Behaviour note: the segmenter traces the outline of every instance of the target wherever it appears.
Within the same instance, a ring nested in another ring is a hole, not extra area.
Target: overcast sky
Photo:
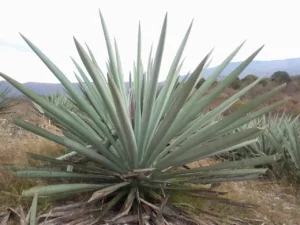
[[[19,35],[19,31],[35,44],[51,59],[56,63],[71,80],[75,81],[73,74],[74,69],[69,56],[79,59],[73,40],[73,35],[82,43],[87,42],[94,52],[101,66],[105,71],[105,63],[108,58],[99,18],[98,9],[102,11],[112,38],[116,37],[121,54],[124,72],[128,74],[136,57],[137,29],[139,19],[142,25],[143,56],[146,63],[152,41],[156,46],[165,13],[168,12],[168,29],[163,64],[159,80],[163,80],[179,44],[190,22],[194,17],[194,25],[184,55],[186,59],[181,75],[193,69],[211,48],[215,47],[212,66],[218,65],[233,49],[246,39],[246,44],[234,61],[243,60],[260,46],[265,44],[263,51],[257,56],[256,60],[268,60],[292,58],[300,57],[299,6],[300,2],[296,0],[211,0],[156,0],[147,1],[139,0],[94,0],[25,0],[12,0],[6,1],[0,0],[0,71],[21,82],[33,81],[38,82],[57,82],[55,77],[29,48]]]

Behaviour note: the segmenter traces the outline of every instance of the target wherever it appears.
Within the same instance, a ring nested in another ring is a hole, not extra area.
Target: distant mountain
[[[240,74],[240,78],[242,78],[250,74],[253,74],[259,77],[262,76],[266,75],[267,77],[271,76],[274,72],[281,70],[288,72],[291,76],[297,75],[300,74],[300,58],[296,58],[292,59],[281,60],[263,61],[252,61],[244,71]],[[222,77],[226,76],[238,66],[241,62],[232,62],[225,68],[221,75]],[[205,71],[203,76],[206,78],[207,76],[211,74],[216,67],[212,67],[214,68],[209,68]]]
[[[64,92],[64,87],[59,83],[51,84],[53,83],[42,83],[30,82],[26,82],[28,83],[23,83],[24,86],[30,89],[36,93],[43,95],[47,95],[58,92]],[[12,88],[11,89],[10,95],[18,96],[23,95],[21,92],[16,89],[10,84],[6,81],[2,81],[0,87],[0,91],[8,87]],[[79,88],[78,83],[74,83],[73,85],[78,88]]]
[[[295,58],[293,59],[280,60],[264,61],[255,61],[251,62],[247,68],[241,73],[240,78],[242,78],[249,74],[253,74],[260,77],[265,75],[268,77],[272,75],[275,71],[282,70],[288,72],[291,76],[300,74],[300,58]],[[59,92],[64,92],[64,87],[60,84],[27,82],[28,83],[23,83],[26,87],[39,94],[47,95],[52,93]],[[232,62],[225,68],[220,77],[221,79],[225,77],[238,66],[242,62]],[[204,73],[204,78],[207,78],[217,67],[213,67],[207,69]],[[1,82],[0,91],[7,87],[11,87],[9,83],[5,81]],[[12,88],[11,95],[23,95],[19,91],[14,88]],[[78,83],[72,84],[77,88],[79,88]],[[181,81],[185,76],[180,76]],[[164,83],[160,82],[160,85]],[[125,85],[128,86],[128,83]]]

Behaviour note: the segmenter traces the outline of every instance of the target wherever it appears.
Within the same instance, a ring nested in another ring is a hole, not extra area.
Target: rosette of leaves
[[[49,163],[51,168],[11,168],[16,177],[64,179],[70,182],[34,187],[22,192],[23,196],[38,196],[38,198],[60,198],[84,192],[92,193],[86,203],[64,208],[65,212],[61,212],[52,215],[49,224],[56,222],[60,224],[69,220],[79,221],[85,219],[86,224],[93,224],[105,219],[118,223],[132,221],[158,223],[162,221],[183,219],[192,222],[187,214],[167,201],[169,194],[173,191],[180,192],[199,198],[209,198],[222,201],[221,193],[206,188],[200,185],[205,184],[255,179],[267,169],[256,169],[252,166],[277,161],[278,155],[251,158],[240,161],[223,163],[191,169],[181,169],[183,165],[243,147],[256,141],[255,137],[261,133],[263,128],[255,127],[234,133],[231,131],[283,104],[285,100],[274,103],[249,115],[256,107],[280,92],[284,85],[279,86],[249,102],[234,112],[220,120],[216,120],[220,115],[249,90],[259,83],[258,79],[229,98],[207,113],[203,113],[207,106],[215,100],[239,75],[262,49],[262,46],[252,54],[224,79],[208,92],[210,87],[241,48],[243,44],[237,47],[204,82],[197,90],[195,87],[209,63],[211,52],[202,59],[194,71],[181,82],[177,83],[183,62],[181,58],[191,30],[192,24],[188,28],[178,49],[161,90],[157,93],[158,79],[162,62],[167,30],[167,14],[164,20],[155,55],[150,54],[146,68],[142,63],[142,49],[141,26],[138,30],[137,57],[133,70],[133,81],[130,85],[131,89],[127,91],[124,80],[121,60],[117,44],[112,44],[103,18],[100,12],[101,21],[109,57],[106,74],[99,66],[90,48],[85,49],[74,37],[75,44],[85,69],[77,62],[73,60],[77,69],[76,75],[81,87],[81,91],[75,88],[67,78],[39,48],[22,35],[23,39],[59,80],[76,106],[80,110],[80,114],[65,110],[50,103],[44,98],[31,91],[10,77],[2,73],[0,75],[15,87],[44,109],[49,117],[65,129],[64,136],[58,136],[18,118],[13,119],[16,124],[36,134],[65,146],[86,160],[76,163],[40,155],[30,154],[32,158]],[[114,217],[107,213],[112,209],[121,210]],[[66,166],[72,166],[72,171],[65,171]],[[73,207],[73,213],[66,212]],[[84,208],[75,210],[79,205]]]

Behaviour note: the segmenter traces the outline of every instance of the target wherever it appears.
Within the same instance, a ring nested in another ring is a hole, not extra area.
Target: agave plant
[[[271,175],[275,177],[282,178],[284,177],[290,180],[297,180],[300,178],[299,167],[299,160],[300,162],[298,144],[299,140],[300,128],[299,115],[293,118],[293,116],[283,113],[282,115],[269,113],[269,114],[256,119],[238,128],[235,132],[243,131],[250,128],[266,126],[267,128],[262,134],[257,137],[257,142],[247,145],[240,149],[235,150],[222,155],[221,157],[230,160],[239,160],[255,156],[272,155],[277,153],[284,154],[284,156],[281,161],[272,165]]]
[[[283,136],[277,131],[279,127],[282,131],[285,128],[284,121],[291,121],[291,117],[289,117],[284,113],[280,118],[278,114],[274,116],[270,112],[268,115],[264,115],[261,117],[257,118],[242,126],[236,129],[234,132],[239,132],[250,128],[257,127],[266,127],[265,131],[260,135],[257,138],[258,141],[246,146],[241,149],[230,152],[223,156],[235,160],[244,159],[250,157],[262,155],[272,155],[278,153],[282,154],[284,151],[282,144],[283,144]]]
[[[85,220],[86,224],[94,224],[108,216],[115,223],[127,222],[131,219],[140,222],[148,220],[154,222],[176,219],[187,219],[186,214],[179,215],[176,207],[167,201],[168,195],[173,191],[180,192],[197,197],[220,199],[219,192],[208,190],[200,185],[218,182],[225,182],[255,179],[267,169],[255,169],[253,166],[276,161],[279,156],[275,155],[251,158],[235,162],[229,162],[185,170],[180,166],[233,150],[256,142],[255,137],[261,134],[263,128],[255,127],[234,133],[229,132],[283,104],[286,100],[282,100],[248,115],[252,111],[259,105],[280,92],[284,84],[249,102],[234,112],[220,120],[216,119],[236,101],[262,79],[258,79],[207,113],[203,114],[206,107],[232,83],[262,49],[262,46],[252,54],[224,79],[217,84],[211,91],[207,91],[244,44],[239,45],[206,80],[198,89],[195,88],[208,64],[211,51],[184,80],[177,84],[178,77],[183,63],[181,59],[193,23],[188,28],[175,56],[162,89],[157,93],[158,80],[166,40],[167,22],[167,14],[164,20],[155,55],[150,54],[147,67],[142,64],[142,48],[141,25],[138,30],[137,57],[133,71],[133,80],[130,84],[129,92],[125,86],[121,61],[117,44],[112,44],[101,12],[100,17],[109,57],[106,75],[99,66],[90,48],[86,49],[74,38],[75,44],[86,71],[73,59],[78,72],[76,75],[81,87],[82,92],[74,87],[67,78],[39,48],[22,35],[23,39],[60,81],[81,113],[79,114],[64,109],[53,104],[25,87],[12,78],[2,73],[0,75],[15,87],[44,109],[49,117],[64,128],[64,136],[58,136],[18,118],[13,118],[16,124],[36,134],[65,146],[87,161],[77,163],[34,154],[29,154],[34,159],[50,163],[51,168],[10,168],[17,177],[46,178],[62,178],[70,180],[70,182],[34,187],[22,192],[22,196],[37,196],[41,198],[49,197],[53,198],[64,197],[83,192],[93,192],[85,204],[65,207],[64,210],[77,207],[84,207],[74,213],[52,214],[52,221],[44,224],[60,224],[69,220]],[[121,210],[113,218],[105,214],[115,206]],[[63,171],[65,167],[72,165],[72,171]],[[92,211],[87,206],[97,208]]]
[[[51,94],[44,97],[52,104],[56,106],[61,107],[74,112],[78,110],[78,109],[76,106],[68,96],[64,94],[58,92],[53,94]],[[45,114],[45,110],[43,108],[33,101],[33,105],[41,114]]]
[[[1,114],[7,112],[7,111],[11,106],[11,102],[9,98],[8,97],[9,92],[10,94],[11,89],[8,87],[4,88],[4,89],[0,91],[0,112]],[[0,82],[0,86],[1,88],[1,84]]]
[[[299,116],[296,117],[296,118],[289,123],[286,121],[284,121],[285,130],[283,130],[279,127],[277,127],[277,132],[281,134],[283,138],[283,143],[282,145],[285,150],[287,150],[291,158],[292,163],[293,161],[294,168],[296,168],[296,173],[299,178],[300,178],[300,129]]]

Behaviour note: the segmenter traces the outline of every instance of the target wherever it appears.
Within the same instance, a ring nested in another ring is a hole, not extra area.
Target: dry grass
[[[2,207],[14,207],[22,201],[23,204],[27,204],[27,201],[23,201],[20,197],[21,191],[34,185],[38,185],[45,184],[45,182],[40,180],[18,179],[12,176],[5,167],[8,165],[36,165],[41,163],[34,162],[27,157],[28,152],[37,154],[41,154],[49,156],[60,156],[64,151],[64,147],[33,134],[19,128],[14,125],[11,120],[11,115],[5,115],[1,117],[0,136],[0,155],[1,153],[0,162],[0,212]],[[27,120],[33,121],[34,123],[55,133],[61,132],[56,127],[48,125],[48,121],[32,113],[29,102],[25,101],[11,109],[13,110],[15,116],[19,116]]]
[[[300,213],[299,209],[300,205],[300,194],[297,188],[283,183],[273,183],[265,181],[250,181],[246,182],[223,183],[217,190],[224,191],[228,191],[227,197],[233,200],[246,202],[258,205],[260,207],[256,209],[245,209],[233,206],[227,206],[223,205],[223,207],[216,208],[216,210],[227,215],[237,215],[238,212],[243,217],[249,217],[261,220],[268,224],[294,224],[292,225],[300,224]]]
[[[300,224],[300,186],[297,186],[281,182],[259,181],[249,181],[245,182],[239,182],[223,183],[214,190],[228,192],[225,197],[235,201],[248,203],[260,206],[254,209],[244,208],[237,206],[225,204],[217,203],[213,201],[203,201],[203,199],[189,199],[188,204],[192,203],[193,206],[199,206],[209,212],[217,213],[226,216],[233,216],[239,218],[243,218],[247,220],[251,220],[251,224],[287,224],[296,225]],[[204,159],[187,165],[191,168],[215,164],[221,162],[211,159]],[[184,200],[179,198],[180,200]]]

